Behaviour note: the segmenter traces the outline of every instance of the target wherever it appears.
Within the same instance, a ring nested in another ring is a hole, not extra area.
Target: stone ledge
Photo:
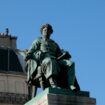
[[[83,91],[77,92],[73,92],[69,90],[65,89],[49,88],[46,89],[41,93],[39,95],[32,99],[24,105],[94,105],[96,104],[96,100],[93,98],[89,98],[89,92]]]
[[[73,96],[61,95],[49,94],[47,97],[47,98],[49,101],[48,100],[48,105],[52,104],[54,105],[58,104],[56,105],[95,105],[96,101],[94,98],[84,97],[77,96]],[[35,103],[35,105],[36,105],[36,104]],[[42,105],[43,105],[43,104],[42,103]]]

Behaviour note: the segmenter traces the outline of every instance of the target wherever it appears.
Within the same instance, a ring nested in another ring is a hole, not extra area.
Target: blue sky
[[[7,27],[10,29],[10,34],[12,34],[18,37],[17,44],[17,48],[22,50],[27,49],[30,47],[33,40],[39,36],[40,36],[40,26],[46,23],[50,23],[53,26],[54,32],[52,36],[52,39],[59,43],[60,46],[71,53],[72,57],[72,60],[75,61],[76,65],[76,75],[81,88],[81,90],[88,91],[90,92],[90,96],[96,98],[97,102],[97,105],[104,105],[105,103],[105,81],[104,83],[105,77],[105,25],[105,1],[103,0],[0,0],[0,32],[4,32]]]

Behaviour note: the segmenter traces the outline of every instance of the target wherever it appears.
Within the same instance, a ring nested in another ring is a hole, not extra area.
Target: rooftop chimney
[[[0,33],[0,47],[3,47],[15,49],[17,48],[16,43],[17,37],[15,36],[11,36],[13,35],[9,34],[9,29],[7,27],[4,33]]]

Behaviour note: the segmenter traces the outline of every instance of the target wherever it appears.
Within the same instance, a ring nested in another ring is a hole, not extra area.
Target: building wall
[[[9,30],[6,30],[6,33],[1,34],[0,32],[0,52],[1,50],[0,55],[0,105],[22,105],[28,101],[28,88],[26,83],[25,82],[27,77],[26,76],[23,72],[25,67],[24,65],[23,67],[23,62],[21,65],[21,62],[17,55],[15,51],[17,48],[16,43],[17,37],[13,36],[12,36],[8,34]]]
[[[14,105],[12,104],[0,104],[1,105]],[[14,104],[17,105],[21,105],[19,104]]]
[[[0,105],[22,105],[28,101],[28,90],[26,82],[25,84],[26,79],[26,75],[22,74],[14,73],[8,73],[4,72],[6,73],[0,73]]]
[[[17,74],[19,75],[15,74],[10,74],[4,73],[0,73],[0,92],[6,92],[13,93],[28,94],[27,86],[25,82],[26,80],[26,76],[25,75],[21,75]]]

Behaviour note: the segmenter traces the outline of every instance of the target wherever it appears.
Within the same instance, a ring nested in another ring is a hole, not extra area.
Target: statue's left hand
[[[69,52],[66,51],[64,52],[63,53],[60,57],[56,58],[59,60],[64,59],[70,59],[71,58],[71,54],[70,56]]]

